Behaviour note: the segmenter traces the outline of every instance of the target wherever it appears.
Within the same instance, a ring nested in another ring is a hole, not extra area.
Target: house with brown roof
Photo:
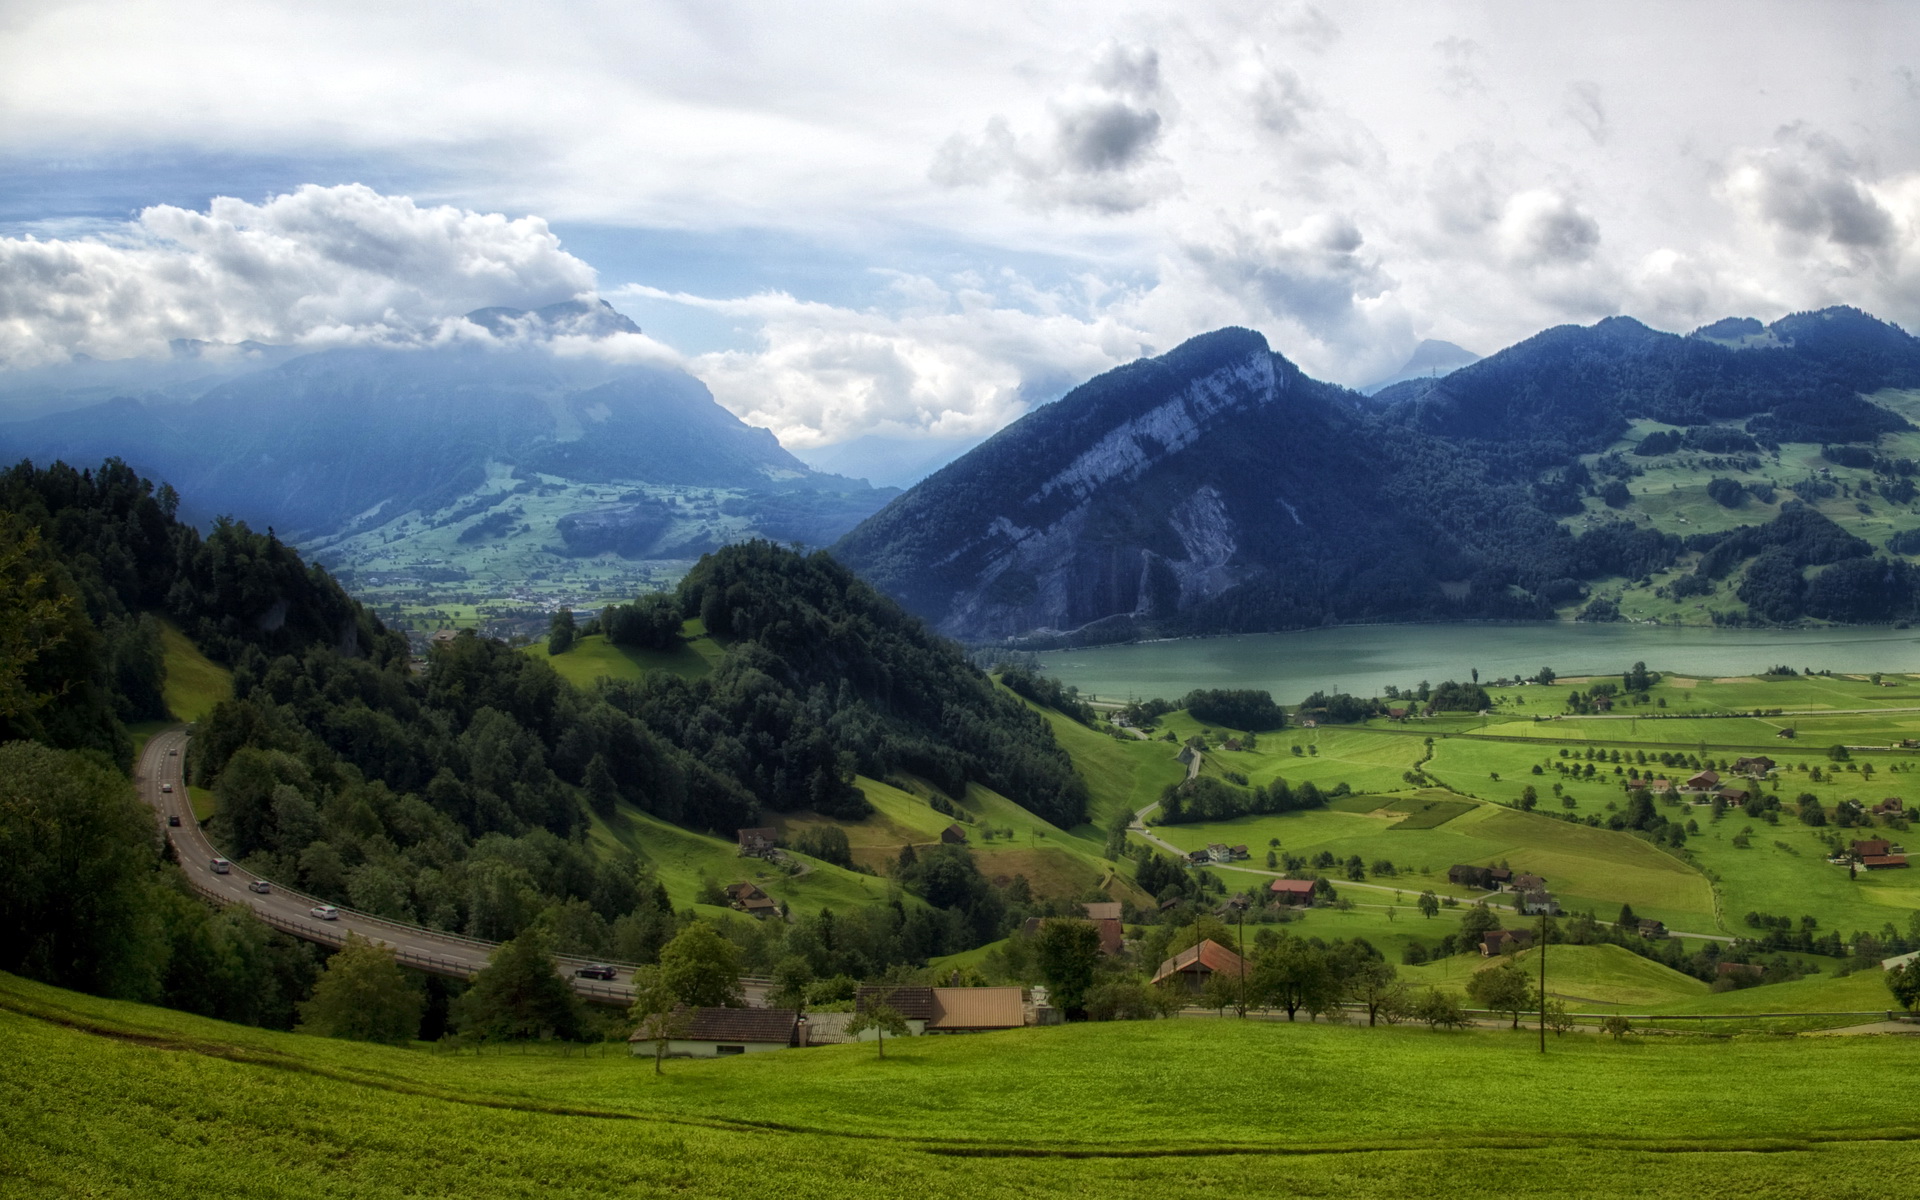
[[[1488,872],[1492,885],[1496,888],[1500,888],[1510,884],[1514,877],[1512,870],[1505,867],[1489,867]]]
[[[1871,813],[1876,816],[1898,816],[1903,814],[1904,810],[1903,800],[1898,797],[1888,797],[1871,809]]]
[[[1275,879],[1269,884],[1269,893],[1272,898],[1290,906],[1311,906],[1315,881],[1309,880]]]
[[[1533,935],[1531,930],[1493,930],[1484,935],[1480,947],[1483,957],[1490,957],[1517,952],[1528,948],[1532,945]]]
[[[1528,915],[1557,915],[1560,910],[1557,900],[1552,894],[1542,889],[1522,890],[1516,888],[1517,907],[1521,913]]]
[[[1641,918],[1638,922],[1638,933],[1642,938],[1659,939],[1668,937],[1668,931],[1661,921],[1650,918]]]
[[[1081,906],[1087,919],[1096,922],[1105,920],[1118,921],[1122,919],[1123,904],[1118,901],[1108,901],[1104,902],[1085,902]]]
[[[966,844],[968,838],[965,831],[959,824],[954,823],[941,830],[940,839],[943,844]]]
[[[933,988],[935,1015],[927,1026],[927,1033],[953,1033],[982,1032],[1020,1028],[1029,1023],[1024,989],[1017,986],[987,987]]]
[[[1730,805],[1743,805],[1748,801],[1752,794],[1749,789],[1738,785],[1728,785],[1720,788],[1716,794],[1726,803]]]
[[[928,1024],[934,1019],[937,1010],[934,996],[935,988],[922,985],[889,986],[883,985],[862,985],[857,988],[855,999],[856,1012],[864,1012],[871,1002],[883,1002],[897,1011],[907,1021],[911,1035],[925,1034]]]
[[[701,1007],[687,1011],[687,1023],[680,1036],[668,1041],[667,1055],[679,1057],[719,1057],[784,1049],[798,1044],[798,1012],[786,1009]],[[635,1055],[651,1055],[651,1044],[637,1032],[630,1037],[630,1048]]]
[[[769,826],[737,830],[738,847],[737,852],[739,856],[769,858],[776,850],[777,831]]]
[[[1737,759],[1731,769],[1733,773],[1747,776],[1756,779],[1761,779],[1774,770],[1776,763],[1768,756],[1750,756]]]
[[[1511,885],[1511,891],[1518,892],[1540,891],[1545,889],[1546,883],[1543,877],[1530,873],[1521,873],[1513,878]]]
[[[1887,839],[1857,839],[1852,842],[1851,848],[1854,855],[1863,860],[1869,857],[1885,856],[1890,853],[1891,845]]]
[[[1902,854],[1888,854],[1884,855],[1870,855],[1862,857],[1860,865],[1863,869],[1871,870],[1907,868],[1909,864],[1907,857]]]
[[[741,881],[727,885],[724,892],[730,902],[739,902],[751,899],[765,898],[765,893],[756,885],[750,882]]]
[[[1101,919],[1088,922],[1095,927],[1102,953],[1112,956],[1122,952],[1125,937],[1124,926],[1118,919]],[[1021,934],[1028,936],[1037,936],[1053,918],[1028,917],[1021,925]],[[1088,907],[1106,907],[1103,905],[1089,905]],[[1120,907],[1115,903],[1114,908]]]
[[[1665,778],[1642,779],[1640,786],[1655,796],[1664,796],[1674,794],[1675,788],[1671,781]]]
[[[1721,783],[1719,774],[1710,768],[1696,774],[1687,779],[1682,786],[1683,791],[1708,791],[1717,787]]]
[[[1249,968],[1240,955],[1210,939],[1206,939],[1162,962],[1151,982],[1157,985],[1164,980],[1178,979],[1188,991],[1197,994],[1203,990],[1207,979],[1217,972],[1223,971],[1236,975]]]

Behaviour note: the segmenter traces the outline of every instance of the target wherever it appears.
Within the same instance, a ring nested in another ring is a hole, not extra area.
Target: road
[[[498,943],[387,920],[341,908],[337,920],[327,921],[314,917],[310,910],[324,902],[268,880],[265,895],[248,887],[260,878],[233,864],[227,873],[216,873],[209,864],[221,854],[194,818],[182,768],[189,738],[183,728],[157,733],[147,744],[135,771],[139,796],[154,809],[162,831],[172,843],[187,878],[203,895],[222,903],[244,905],[266,924],[289,934],[329,947],[342,946],[350,933],[390,947],[404,965],[449,977],[469,979],[485,966]],[[626,1006],[632,1002],[631,964],[616,964],[616,979],[609,981],[579,978],[572,971],[592,960],[560,956],[556,961],[576,992],[593,1003]],[[747,979],[743,983],[750,1004],[764,1003],[767,982]],[[167,825],[168,816],[178,817],[179,825]]]

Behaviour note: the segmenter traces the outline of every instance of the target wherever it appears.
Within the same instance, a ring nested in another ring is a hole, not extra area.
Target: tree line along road
[[[189,883],[204,897],[216,903],[243,905],[268,926],[332,949],[344,945],[350,934],[391,948],[402,965],[453,978],[470,979],[485,967],[499,943],[392,921],[340,907],[335,920],[318,919],[311,910],[326,903],[257,876],[234,864],[224,873],[214,871],[212,861],[222,856],[193,815],[184,770],[189,737],[181,727],[157,733],[145,746],[136,769],[135,782],[140,798],[154,809],[162,832],[171,844]],[[633,1001],[631,979],[635,964],[611,963],[617,974],[612,981],[582,978],[573,972],[595,960],[558,955],[555,962],[576,992],[589,1002],[625,1007]],[[768,981],[742,979],[749,1003],[763,1003]],[[270,889],[263,893],[250,888],[258,880]],[[168,817],[178,818],[178,825],[168,824]]]

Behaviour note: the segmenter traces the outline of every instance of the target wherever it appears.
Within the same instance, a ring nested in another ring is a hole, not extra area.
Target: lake
[[[1376,696],[1390,683],[1406,689],[1425,681],[1466,680],[1476,667],[1483,681],[1535,673],[1544,665],[1561,675],[1618,673],[1643,660],[1652,670],[1700,676],[1748,675],[1778,664],[1844,673],[1920,672],[1920,631],[1879,627],[1783,630],[1528,622],[1351,626],[1295,632],[1182,639],[1042,653],[1038,656],[1046,671],[1102,699],[1177,698],[1194,688],[1248,688],[1269,690],[1277,702],[1297,703],[1318,689]]]

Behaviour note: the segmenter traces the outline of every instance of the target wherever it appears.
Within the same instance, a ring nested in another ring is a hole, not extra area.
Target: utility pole
[[[1539,1003],[1539,1052],[1544,1054],[1546,1047],[1546,1009],[1547,1003],[1546,980],[1548,915],[1544,906],[1540,918],[1539,954],[1540,966]]]

